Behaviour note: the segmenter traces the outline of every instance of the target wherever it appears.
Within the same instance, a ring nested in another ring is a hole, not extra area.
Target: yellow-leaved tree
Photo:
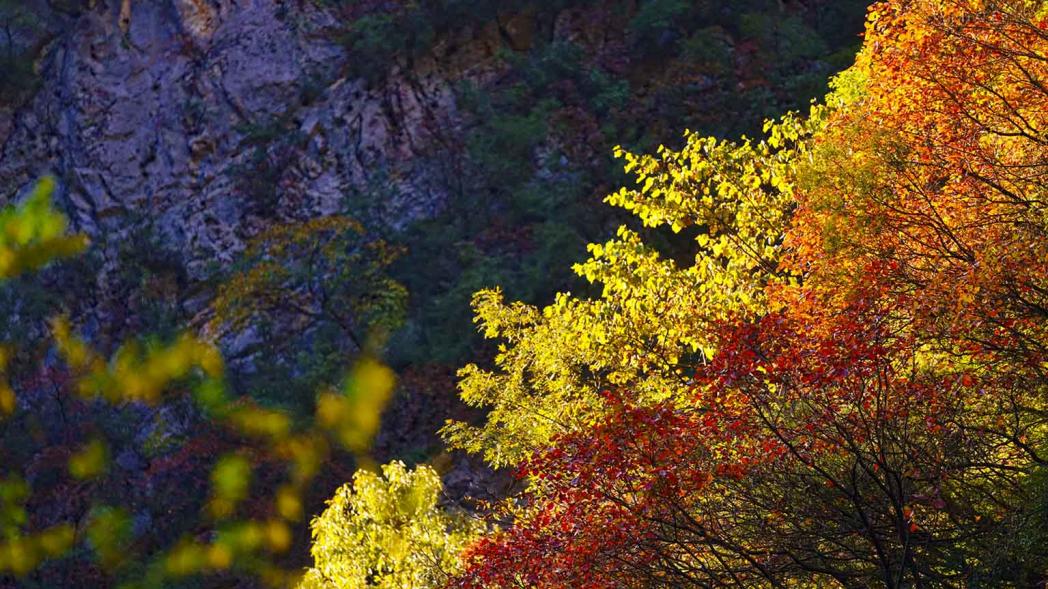
[[[312,521],[314,568],[309,570],[298,589],[355,589],[366,587],[389,589],[424,589],[440,587],[452,576],[462,570],[460,555],[465,546],[478,537],[484,528],[478,521],[465,514],[446,510],[439,503],[442,490],[441,478],[431,467],[422,465],[410,470],[400,461],[383,465],[381,474],[366,470],[357,471],[352,483],[342,486],[329,502],[326,511]]]
[[[687,388],[690,369],[713,355],[710,324],[731,316],[759,314],[766,306],[765,288],[775,282],[789,282],[792,278],[778,268],[783,235],[793,207],[794,163],[809,151],[807,140],[824,120],[828,107],[814,106],[806,120],[791,114],[766,125],[767,138],[762,141],[725,141],[688,132],[681,151],[661,147],[655,155],[635,155],[620,148],[615,151],[636,178],[636,187],[613,193],[604,200],[637,214],[647,227],[669,227],[674,233],[689,228],[696,231],[694,263],[683,266],[642,241],[638,233],[622,225],[612,241],[589,245],[590,259],[573,269],[588,281],[604,285],[600,297],[586,300],[562,292],[551,305],[541,309],[521,303],[505,303],[499,289],[481,291],[474,296],[476,318],[486,337],[503,340],[492,371],[471,364],[460,371],[462,398],[471,405],[488,409],[487,422],[481,427],[451,422],[442,430],[450,446],[481,454],[494,467],[512,466],[549,440],[552,435],[584,426],[601,415],[599,391],[609,387],[627,388],[646,401],[672,399]]]

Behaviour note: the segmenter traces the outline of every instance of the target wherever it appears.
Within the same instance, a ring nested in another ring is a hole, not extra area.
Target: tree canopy
[[[790,115],[766,126],[767,138],[733,145],[689,135],[683,151],[662,149],[653,158],[623,154],[639,185],[607,199],[634,212],[647,224],[697,230],[695,262],[680,267],[625,228],[576,270],[604,288],[593,301],[564,295],[545,310],[501,302],[496,292],[477,295],[478,318],[488,335],[505,341],[494,370],[464,369],[463,398],[492,409],[483,427],[448,427],[449,443],[484,454],[492,464],[517,466],[528,487],[513,524],[473,545],[459,587],[884,586],[1027,585],[1044,581],[1044,467],[1046,438],[1044,194],[1048,11],[1037,2],[882,2],[871,8],[864,45],[855,66],[836,78],[832,93],[803,119]]]
[[[1035,0],[884,0],[871,6],[858,59],[809,110],[766,122],[761,139],[724,140],[686,131],[681,148],[660,147],[651,155],[616,149],[633,182],[604,199],[637,217],[572,269],[593,287],[591,296],[563,292],[545,307],[507,301],[499,288],[478,291],[473,300],[479,330],[499,346],[491,364],[473,363],[459,371],[461,398],[484,413],[474,421],[450,421],[441,431],[450,449],[476,454],[492,468],[510,470],[520,483],[505,498],[463,506],[447,496],[437,466],[394,461],[377,469],[366,453],[393,385],[393,373],[372,356],[360,332],[388,332],[402,321],[406,290],[387,273],[397,251],[344,216],[293,224],[259,235],[215,302],[216,325],[248,325],[278,307],[291,308],[311,331],[324,321],[343,331],[361,353],[340,384],[324,383],[301,418],[229,393],[224,362],[213,343],[187,333],[168,341],[130,341],[104,356],[61,315],[50,323],[55,356],[72,394],[95,403],[152,405],[182,395],[231,436],[221,447],[208,447],[207,534],[186,535],[142,566],[132,563],[128,514],[117,505],[93,504],[85,525],[31,523],[26,508],[36,491],[19,475],[0,478],[0,572],[20,575],[78,548],[132,586],[159,586],[197,574],[246,569],[270,585],[318,589],[365,587],[427,589],[727,587],[1034,587],[1048,583],[1048,89],[1048,4]],[[86,243],[52,206],[46,180],[20,204],[0,211],[0,279],[8,279],[80,252]],[[313,566],[301,573],[276,562],[292,543],[291,524],[305,519],[302,500],[324,460],[341,448],[361,467],[311,523]],[[108,475],[108,440],[98,435],[57,458],[69,477],[88,482]],[[648,2],[631,27],[639,42],[658,43],[657,32],[690,12],[685,2]],[[375,34],[424,9],[411,4],[353,42],[381,46]],[[0,423],[23,409],[6,373],[0,392]],[[273,496],[253,500],[251,487],[264,476]],[[421,31],[397,42],[426,45]]]

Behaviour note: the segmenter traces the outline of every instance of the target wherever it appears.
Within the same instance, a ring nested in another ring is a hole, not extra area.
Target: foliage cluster
[[[557,291],[590,292],[568,269],[582,258],[585,244],[602,238],[626,217],[599,205],[599,192],[628,180],[609,155],[617,143],[642,151],[677,141],[675,134],[681,124],[716,135],[731,136],[751,130],[754,120],[802,105],[819,93],[829,73],[846,65],[834,55],[853,51],[857,39],[840,36],[841,31],[860,29],[853,21],[862,14],[862,2],[847,6],[817,2],[807,12],[783,12],[777,2],[747,1],[726,9],[718,3],[680,3],[643,1],[635,13],[617,5],[578,4],[582,11],[611,36],[622,36],[621,43],[604,46],[582,39],[569,42],[552,35],[547,22],[561,5],[488,8],[475,6],[473,15],[449,22],[464,23],[520,15],[533,20],[536,32],[529,48],[503,49],[497,56],[505,71],[494,82],[460,84],[457,97],[467,122],[461,147],[435,164],[450,169],[447,189],[449,200],[443,213],[388,239],[406,245],[407,253],[395,266],[396,277],[413,293],[407,327],[397,338],[394,365],[428,360],[458,364],[485,349],[482,341],[466,332],[469,316],[465,310],[473,292],[499,283],[511,297],[531,303],[549,302]],[[636,229],[659,248],[685,252],[692,246],[660,229]],[[673,39],[649,58],[650,38]],[[378,193],[353,196],[362,203],[381,199]]]
[[[481,525],[464,514],[450,514],[439,505],[442,486],[439,476],[431,467],[421,466],[409,471],[401,461],[383,465],[381,474],[359,470],[351,484],[344,485],[333,497],[324,513],[313,521],[313,556],[318,566],[308,571],[299,589],[353,589],[366,586],[387,589],[439,586],[461,571],[460,555],[466,545],[480,535]]]
[[[387,336],[402,325],[408,291],[388,274],[388,268],[399,255],[398,249],[371,235],[355,220],[340,215],[275,226],[252,239],[230,276],[221,284],[213,304],[212,331],[239,334],[250,329],[255,335],[255,364],[261,368],[244,386],[257,398],[309,413],[315,389],[336,383],[347,358],[363,353],[380,353]]]
[[[95,562],[94,567],[72,566],[72,578],[82,586],[160,587],[199,575],[220,575],[233,570],[256,576],[273,587],[291,584],[302,574],[280,567],[277,558],[291,547],[293,524],[304,517],[303,498],[328,456],[339,448],[364,458],[393,385],[392,371],[362,353],[340,387],[330,386],[317,394],[313,418],[305,421],[230,395],[223,360],[215,346],[185,333],[165,340],[127,340],[108,358],[75,333],[68,318],[57,316],[49,324],[54,360],[16,375],[5,370],[13,348],[3,348],[4,380],[0,390],[0,433],[4,439],[0,481],[0,575],[12,575],[47,586],[55,578],[64,583],[62,568],[75,560]],[[151,462],[153,478],[187,502],[165,502],[166,518],[188,513],[189,519],[157,522],[171,536],[159,536],[159,546],[149,546],[128,504],[127,460],[110,452],[128,435],[127,425],[94,422],[94,431],[58,430],[61,437],[31,456],[21,456],[7,442],[14,438],[32,440],[33,419],[53,416],[33,413],[45,406],[38,395],[52,389],[61,414],[108,405],[107,416],[164,409],[181,402],[195,406],[221,434],[200,435]],[[51,205],[52,180],[43,180],[23,202],[0,211],[0,231],[5,280],[75,254],[88,245],[83,235],[69,235],[64,217]],[[204,494],[198,502],[190,493],[198,484]],[[202,480],[187,478],[202,471],[211,473]],[[207,534],[188,526],[194,523],[206,526]],[[256,479],[267,479],[263,489],[255,489]],[[183,464],[187,459],[197,463],[190,469]]]
[[[488,335],[506,342],[492,372],[470,366],[461,373],[464,399],[492,408],[484,427],[451,426],[449,443],[481,453],[493,464],[517,465],[529,487],[511,525],[468,550],[469,567],[453,587],[830,586],[1030,586],[1045,581],[1048,565],[1036,544],[1044,535],[1045,384],[1043,175],[1045,163],[1045,9],[1038,2],[883,2],[873,7],[858,64],[836,79],[833,92],[803,120],[790,115],[766,126],[764,142],[735,144],[690,138],[682,151],[662,150],[654,157],[624,155],[641,186],[607,198],[653,224],[700,228],[694,262],[683,268],[661,257],[626,228],[576,270],[604,287],[599,299],[562,298],[544,309],[502,302],[496,291],[477,295],[478,319]]]
[[[180,334],[184,280],[177,262],[145,232],[115,246],[124,272],[111,277],[137,306],[128,314],[147,319],[111,329],[88,322],[83,340],[69,323],[56,321],[38,348],[48,354],[22,355],[0,400],[11,414],[0,426],[3,490],[4,540],[0,568],[29,585],[56,586],[73,577],[83,586],[177,586],[244,573],[274,584],[288,584],[295,524],[304,521],[308,489],[330,457],[341,451],[361,459],[389,393],[390,374],[369,358],[385,353],[396,366],[433,361],[456,364],[494,349],[468,334],[470,296],[497,283],[514,299],[539,304],[570,288],[546,313],[522,304],[505,306],[493,291],[476,297],[488,333],[508,339],[492,373],[471,367],[464,381],[466,400],[493,408],[486,426],[455,425],[446,431],[454,444],[482,453],[495,465],[520,465],[551,440],[586,453],[587,438],[567,439],[607,420],[609,437],[629,434],[612,420],[621,413],[676,410],[698,366],[713,360],[723,344],[716,326],[732,319],[756,320],[771,305],[770,291],[803,273],[778,269],[782,234],[793,216],[795,161],[812,153],[809,136],[822,120],[786,119],[764,143],[730,142],[689,134],[682,150],[660,149],[657,157],[625,156],[641,183],[608,199],[642,218],[571,271],[571,261],[624,217],[598,208],[587,187],[620,185],[624,178],[607,156],[616,140],[636,151],[652,149],[683,122],[719,135],[735,135],[760,116],[802,103],[818,92],[798,80],[824,80],[839,50],[854,40],[838,36],[851,11],[832,3],[813,2],[814,12],[781,12],[778,3],[753,0],[724,11],[715,4],[649,0],[623,22],[616,3],[595,9],[623,41],[608,51],[580,42],[552,41],[553,17],[563,8],[593,2],[328,2],[353,15],[346,40],[359,74],[375,82],[398,62],[406,66],[452,29],[503,25],[508,15],[531,14],[539,31],[530,47],[499,53],[504,72],[492,85],[460,87],[466,123],[463,144],[452,147],[448,210],[397,235],[375,236],[344,216],[281,225],[258,236],[219,288],[210,330],[248,340],[247,361],[255,366],[242,381],[218,359],[212,344]],[[458,512],[445,512],[435,471],[390,465],[380,475],[362,470],[315,523],[315,565],[305,583],[328,585],[440,586],[465,573],[462,549],[485,530]],[[260,217],[275,217],[283,178],[301,140],[282,117],[271,123],[242,128],[249,158],[237,174],[237,187]],[[5,211],[11,273],[39,269],[41,263],[81,248],[81,237],[66,237],[64,221],[40,196],[37,211]],[[38,306],[26,312],[35,322],[68,305],[45,280],[6,291],[16,307],[31,297]],[[504,521],[533,521],[531,510],[573,480],[531,478],[534,489],[550,488],[506,509]],[[636,399],[604,403],[598,392],[607,388],[635,391]],[[551,477],[586,463],[548,456]],[[153,425],[145,443],[128,432],[145,416]],[[176,424],[182,410],[195,416],[188,431]],[[344,365],[355,357],[357,368],[343,381]],[[7,334],[25,343],[13,318]],[[683,83],[708,75],[715,85]],[[697,247],[705,263],[688,263]],[[262,406],[231,391],[248,391]]]
[[[515,467],[526,489],[489,514],[500,526],[465,549],[465,568],[450,581],[429,580],[429,587],[869,587],[1038,586],[1048,578],[1043,548],[1048,405],[1046,312],[1048,244],[1044,213],[1048,87],[1048,8],[1032,1],[890,0],[873,5],[857,64],[835,78],[831,93],[805,116],[791,114],[766,124],[764,140],[727,141],[689,133],[680,149],[661,148],[652,156],[618,150],[637,183],[605,199],[639,216],[641,223],[695,238],[690,260],[666,255],[647,236],[624,226],[574,271],[601,289],[588,298],[562,293],[547,307],[505,302],[497,289],[474,297],[483,335],[501,341],[493,368],[467,367],[460,374],[463,400],[489,410],[483,425],[452,424],[444,431],[450,446],[481,454],[491,465]],[[680,7],[668,1],[649,21],[677,21]],[[325,544],[316,566],[323,567],[332,547]],[[753,17],[746,24],[758,30],[768,25]]]

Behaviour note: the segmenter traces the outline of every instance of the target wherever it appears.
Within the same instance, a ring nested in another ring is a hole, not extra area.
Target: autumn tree
[[[352,483],[341,487],[329,502],[326,511],[312,521],[314,567],[309,570],[299,587],[303,589],[331,589],[367,587],[424,589],[442,587],[451,576],[461,571],[460,553],[483,530],[479,520],[443,508],[441,494],[443,487],[439,476],[431,467],[423,465],[408,470],[402,462],[392,462],[383,466],[380,473],[363,470],[357,472]]]
[[[963,427],[971,395],[1007,393],[1000,384],[941,375],[913,365],[912,343],[893,337],[868,303],[858,300],[841,316],[815,315],[806,322],[775,312],[755,324],[724,326],[716,359],[699,371],[693,397],[687,403],[640,405],[627,393],[604,396],[608,416],[592,428],[555,437],[550,447],[536,453],[520,470],[531,486],[511,528],[478,543],[470,552],[471,571],[459,582],[462,587],[516,587],[787,586],[814,582],[816,586],[950,586],[977,577],[1028,583],[1048,564],[1032,553],[1006,555],[993,549],[1004,531],[1023,526],[1030,515],[1017,507],[1036,485],[1016,465],[1028,464],[1020,447],[1002,448],[995,438]]]
[[[237,329],[262,321],[274,321],[279,314],[291,315],[306,325],[296,328],[304,330],[325,322],[334,323],[358,349],[365,349],[367,334],[377,332],[390,332],[402,323],[407,294],[404,288],[387,275],[386,269],[396,258],[398,251],[380,239],[368,236],[360,224],[349,218],[335,216],[277,225],[264,231],[249,243],[230,279],[221,287],[215,302],[215,324]]]
[[[661,150],[658,157],[626,157],[640,187],[608,198],[638,213],[646,224],[698,229],[696,264],[680,269],[625,229],[578,270],[605,287],[602,298],[587,301],[564,295],[543,311],[479,294],[478,316],[488,335],[506,340],[493,371],[464,369],[463,398],[492,409],[481,428],[448,427],[449,442],[481,453],[495,465],[519,465],[528,489],[506,528],[471,547],[461,587],[880,586],[1032,585],[1045,581],[1048,564],[1035,546],[1044,538],[1045,416],[1044,346],[1045,240],[1043,222],[1048,9],[1036,2],[929,1],[882,2],[872,7],[864,47],[854,67],[835,79],[833,92],[803,120],[791,116],[769,127],[767,140],[718,150],[719,141],[691,136],[682,152]]]
[[[399,249],[368,233],[357,221],[341,215],[271,226],[250,241],[231,274],[219,287],[213,305],[214,315],[208,328],[224,342],[240,340],[239,355],[253,357],[252,366],[243,384],[258,399],[308,414],[311,410],[316,389],[333,385],[342,377],[346,361],[361,354],[381,355],[388,336],[404,322],[408,291],[388,274],[389,267],[399,255]]]
[[[724,141],[689,133],[683,150],[661,149],[657,156],[637,156],[618,149],[629,171],[636,173],[638,187],[611,194],[606,201],[636,213],[648,227],[698,228],[694,263],[682,266],[642,241],[638,233],[623,226],[611,242],[588,246],[592,258],[574,268],[581,277],[604,286],[600,298],[584,299],[561,293],[555,303],[541,310],[521,303],[505,304],[499,290],[479,291],[473,301],[485,337],[505,340],[492,372],[471,364],[460,372],[462,397],[467,403],[489,409],[486,425],[477,428],[455,422],[443,430],[451,446],[481,453],[495,466],[513,465],[547,443],[553,434],[582,428],[600,415],[598,392],[607,387],[623,387],[649,402],[686,396],[691,371],[714,353],[713,324],[733,316],[755,316],[767,309],[766,286],[790,280],[790,274],[777,270],[783,234],[791,209],[793,185],[791,163],[806,152],[806,139],[825,111],[819,106],[808,121],[789,116],[769,127],[769,139],[757,143]]]

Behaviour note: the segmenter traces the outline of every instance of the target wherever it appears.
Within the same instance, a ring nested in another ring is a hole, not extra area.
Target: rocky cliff
[[[34,96],[0,113],[0,192],[9,197],[45,173],[60,179],[61,196],[77,227],[91,234],[117,231],[138,213],[157,221],[167,243],[185,254],[190,274],[200,275],[212,260],[229,261],[247,237],[275,219],[317,216],[337,211],[345,195],[365,185],[372,169],[383,168],[395,180],[397,201],[385,204],[399,224],[434,212],[445,199],[432,157],[454,131],[456,112],[451,86],[458,78],[483,70],[495,40],[485,31],[461,31],[461,39],[448,40],[432,57],[395,70],[379,84],[340,75],[355,57],[332,38],[339,25],[333,12],[309,2],[206,0],[140,0],[133,2],[97,1],[65,12],[40,4],[36,20],[42,24],[23,43],[42,43],[36,66],[40,82]],[[259,174],[273,185],[252,191],[252,176]]]

